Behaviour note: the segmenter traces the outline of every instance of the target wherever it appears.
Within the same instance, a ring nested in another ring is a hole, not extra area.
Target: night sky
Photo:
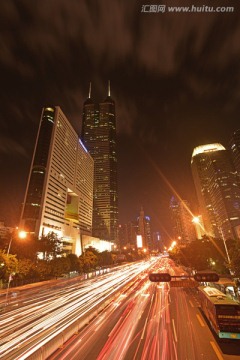
[[[171,232],[168,208],[172,190],[163,179],[165,177],[182,198],[191,202],[193,211],[197,212],[195,194],[190,166],[191,154],[195,146],[218,141],[227,147],[233,132],[240,127],[240,1],[230,0],[153,1],[115,0],[36,0],[14,1],[0,1],[0,70],[1,74],[0,101],[0,155],[1,177],[0,218],[4,220],[6,225],[17,225],[20,207],[23,200],[42,107],[48,105],[58,105],[80,135],[83,103],[88,95],[89,82],[92,81],[92,97],[97,103],[107,97],[107,81],[111,80],[111,95],[116,103],[118,142],[119,182],[119,217],[121,223],[134,220],[143,206],[146,215],[151,216],[153,229],[161,232],[163,236]],[[141,13],[143,4],[190,6],[234,6],[234,12],[224,13]]]

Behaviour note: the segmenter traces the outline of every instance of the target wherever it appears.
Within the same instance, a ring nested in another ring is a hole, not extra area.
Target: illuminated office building
[[[41,117],[25,197],[20,222],[20,227],[28,232],[33,233],[39,237],[46,235],[50,232],[56,233],[63,244],[64,253],[72,253],[81,254],[81,243],[80,238],[82,234],[91,235],[92,227],[93,185],[93,178],[94,164],[92,158],[82,143],[77,134],[60,108],[56,107],[47,107],[43,109]]]
[[[173,233],[173,239],[176,241],[178,245],[185,245],[195,240],[196,240],[196,235],[195,228],[193,222],[193,217],[189,210],[190,206],[186,200],[178,200],[173,196],[170,201],[170,210],[171,218]]]
[[[138,224],[138,235],[140,235],[142,239],[142,248],[149,249],[151,249],[152,245],[151,230],[151,222],[150,217],[145,215],[144,212],[143,207],[141,207],[140,212],[140,214],[137,220]]]
[[[193,178],[199,203],[199,209],[202,216],[204,226],[207,234],[218,238],[221,237],[225,239],[232,238],[237,238],[236,228],[240,223],[240,190],[237,181],[237,174],[232,161],[229,151],[224,148],[220,143],[197,146],[193,151],[191,163]]]
[[[118,222],[118,200],[117,177],[117,156],[115,103],[110,94],[110,84],[108,87],[108,95],[104,101],[98,104],[94,103],[91,97],[91,84],[88,98],[84,103],[83,110],[82,133],[82,140],[94,160],[94,186],[93,209],[93,235],[101,239],[112,241],[117,244]]]
[[[118,237],[118,238],[119,245],[122,249],[125,245],[127,248],[136,249],[137,243],[138,227],[138,221],[136,220],[134,221],[129,221],[128,223],[124,224],[119,224]]]

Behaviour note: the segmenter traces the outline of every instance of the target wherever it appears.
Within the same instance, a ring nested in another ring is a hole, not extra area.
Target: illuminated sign
[[[142,235],[137,235],[137,246],[138,248],[142,248],[143,245],[142,240]]]

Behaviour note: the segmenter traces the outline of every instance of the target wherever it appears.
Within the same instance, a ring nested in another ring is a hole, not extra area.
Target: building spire
[[[89,96],[88,96],[90,100],[91,96],[91,83],[90,81],[89,88]]]
[[[110,98],[110,80],[108,80],[108,95]]]

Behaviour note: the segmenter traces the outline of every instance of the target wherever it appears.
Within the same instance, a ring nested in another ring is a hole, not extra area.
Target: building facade
[[[193,178],[199,203],[199,209],[202,216],[204,226],[207,234],[218,238],[222,238],[225,240],[229,238],[237,238],[236,228],[240,223],[240,189],[238,185],[238,177],[229,151],[224,148],[220,143],[197,146],[193,151],[191,165]]]
[[[191,212],[187,209],[191,209],[189,203],[185,200],[179,200],[174,197],[172,197],[170,201],[170,209],[171,219],[173,231],[173,240],[177,241],[178,245],[185,245],[197,239],[195,229],[193,222],[193,218]]]
[[[88,99],[84,102],[83,111],[82,132],[81,137],[84,144],[94,160],[94,185],[93,208],[93,224],[92,235],[99,238],[117,243],[118,225],[118,193],[117,170],[117,144],[116,127],[115,104],[114,100],[110,97],[110,84],[108,90],[108,95],[104,101],[98,104],[94,103],[91,97],[91,89],[90,87]]]
[[[151,225],[151,221],[150,217],[145,215],[144,212],[143,207],[141,207],[140,212],[140,214],[137,220],[138,224],[138,235],[140,235],[142,239],[142,248],[149,249],[149,251],[152,247],[152,242]]]
[[[77,134],[60,108],[56,107],[47,107],[43,109],[41,117],[25,196],[20,221],[20,228],[39,237],[46,235],[51,232],[56,233],[63,243],[64,253],[72,253],[81,254],[81,234],[91,235],[92,231],[93,184],[94,163],[92,158],[82,143]]]

